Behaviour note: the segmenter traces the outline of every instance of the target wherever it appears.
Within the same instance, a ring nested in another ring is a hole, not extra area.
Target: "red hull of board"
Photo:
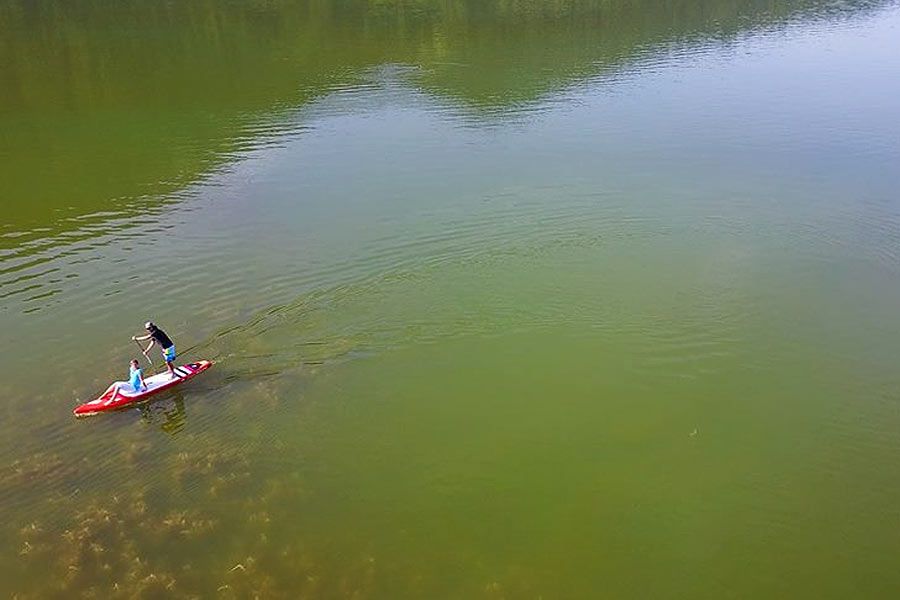
[[[135,393],[121,391],[123,387],[130,388],[127,383],[117,382],[111,385],[100,397],[77,407],[73,410],[75,416],[82,417],[115,410],[141,402],[153,395],[189,380],[208,369],[214,364],[210,361],[203,360],[175,367],[176,377],[154,385],[145,392]],[[155,379],[162,376],[157,375],[150,379]],[[162,377],[168,377],[165,373]]]

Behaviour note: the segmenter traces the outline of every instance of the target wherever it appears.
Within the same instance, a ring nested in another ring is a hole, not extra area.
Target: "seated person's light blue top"
[[[141,391],[142,385],[142,369],[138,368],[130,368],[130,383],[132,387],[135,392]]]

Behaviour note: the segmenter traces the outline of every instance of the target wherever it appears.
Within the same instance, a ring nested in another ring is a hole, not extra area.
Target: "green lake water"
[[[18,598],[897,598],[900,592],[900,7],[896,1],[650,0],[213,0],[180,2],[4,0],[0,2],[0,415],[0,595]],[[135,335],[150,318],[171,334],[185,360],[214,359],[213,370],[141,407],[76,421],[71,410],[126,374]]]

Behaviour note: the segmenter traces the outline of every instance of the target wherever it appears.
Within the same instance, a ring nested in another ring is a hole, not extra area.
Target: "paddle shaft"
[[[133,340],[147,360],[152,368],[153,364],[150,358],[146,352],[137,340]]]

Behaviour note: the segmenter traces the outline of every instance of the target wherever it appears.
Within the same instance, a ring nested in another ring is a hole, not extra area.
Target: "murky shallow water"
[[[0,244],[0,330],[9,349],[3,367],[1,590],[22,596],[427,597],[893,597],[898,588],[897,385],[900,214],[895,201],[900,153],[898,6],[893,3],[793,3],[775,8],[750,2],[628,3],[517,3],[501,8],[472,3],[192,4],[163,8],[48,3],[4,7],[6,67],[0,67],[3,229]],[[187,357],[216,359],[214,370],[145,407],[82,421],[71,419],[71,408],[122,375],[135,350],[128,339],[148,317],[164,325]]]

